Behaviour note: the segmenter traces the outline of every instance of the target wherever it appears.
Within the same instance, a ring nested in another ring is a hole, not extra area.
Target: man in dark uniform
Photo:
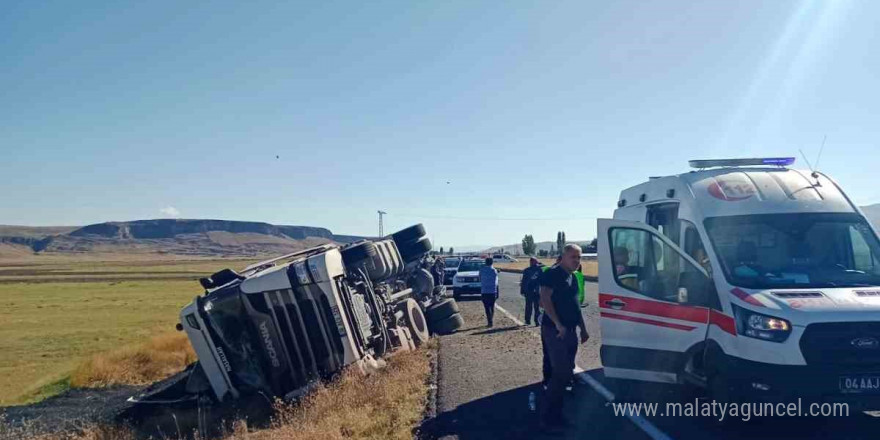
[[[434,278],[435,286],[440,286],[444,284],[445,272],[445,263],[442,257],[439,256],[435,258],[434,263],[431,269],[431,272]]]
[[[561,261],[557,265],[543,273],[539,279],[540,289],[540,302],[545,312],[543,317],[541,331],[542,341],[549,358],[552,369],[546,391],[546,405],[542,414],[542,426],[549,431],[558,431],[565,428],[568,423],[562,416],[564,390],[572,378],[578,344],[576,330],[580,328],[580,343],[586,343],[589,338],[578,303],[578,283],[573,273],[580,264],[581,248],[576,244],[568,244],[564,247]]]
[[[530,257],[530,266],[523,271],[520,285],[521,295],[523,295],[525,300],[525,321],[526,325],[530,325],[534,316],[534,326],[539,326],[539,284],[538,280],[542,272],[543,265],[534,257]]]

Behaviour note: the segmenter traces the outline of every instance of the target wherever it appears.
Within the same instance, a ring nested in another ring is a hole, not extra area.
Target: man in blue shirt
[[[499,294],[498,274],[496,270],[493,266],[493,258],[486,258],[484,266],[480,269],[479,274],[481,285],[481,296],[487,319],[488,327],[493,327],[494,308],[495,302]]]

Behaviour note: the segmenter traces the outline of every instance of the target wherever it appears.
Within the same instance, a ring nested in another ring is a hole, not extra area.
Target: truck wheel
[[[445,299],[428,307],[425,312],[426,317],[429,323],[433,323],[444,319],[459,312],[459,307],[454,299]]]
[[[416,224],[392,234],[390,235],[399,248],[400,246],[417,240],[426,235],[426,230],[422,224]]]
[[[430,239],[427,237],[423,237],[418,240],[401,246],[399,244],[399,250],[402,258],[407,262],[415,261],[433,248]]]
[[[441,334],[449,334],[455,331],[460,328],[464,325],[464,321],[462,317],[458,312],[446,318],[432,323],[432,329],[434,333]]]
[[[400,310],[403,311],[405,323],[411,334],[416,347],[421,345],[429,340],[430,336],[424,314],[416,301],[411,298],[400,304]]]
[[[365,242],[367,241],[352,245],[341,250],[342,258],[346,265],[355,265],[367,259],[372,258],[377,255],[377,250],[375,245],[371,242]]]

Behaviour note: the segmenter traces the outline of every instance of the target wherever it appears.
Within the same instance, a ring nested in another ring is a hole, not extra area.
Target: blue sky
[[[687,159],[805,153],[814,158],[824,135],[829,136],[820,167],[836,178],[859,204],[880,202],[880,187],[875,182],[880,124],[880,35],[875,31],[880,2],[798,0],[738,2],[665,1],[448,2],[4,2],[0,23],[0,192],[0,224],[67,225],[179,215],[186,218],[217,218],[325,226],[338,233],[374,234],[377,209],[387,210],[386,231],[423,221],[438,246],[515,243],[527,232],[542,240],[553,240],[558,229],[574,240],[594,236],[595,217],[610,216],[620,190],[652,176],[684,172]]]

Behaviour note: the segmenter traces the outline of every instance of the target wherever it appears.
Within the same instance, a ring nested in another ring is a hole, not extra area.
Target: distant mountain
[[[259,222],[189,219],[157,219],[122,222],[108,222],[78,227],[42,227],[0,226],[0,256],[14,257],[26,254],[108,254],[145,255],[152,254],[205,257],[230,256],[262,256],[289,252],[328,242],[347,243],[363,238],[358,236],[336,235],[326,228],[303,226],[275,225]]]

